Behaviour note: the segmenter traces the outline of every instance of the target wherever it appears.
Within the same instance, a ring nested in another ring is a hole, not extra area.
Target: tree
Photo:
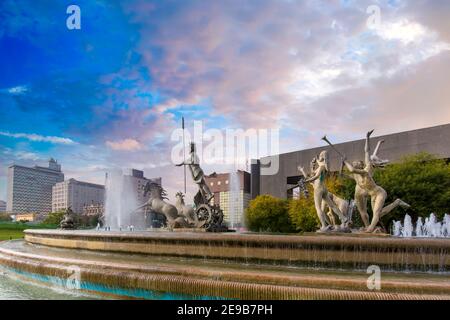
[[[12,221],[12,219],[9,214],[5,213],[0,213],[0,221],[3,222],[8,222]]]
[[[295,231],[289,217],[286,200],[279,199],[269,195],[260,195],[250,202],[249,207],[247,208],[245,217],[246,219],[246,224],[249,230],[261,232],[278,232],[287,233]]]
[[[62,211],[53,212],[48,214],[48,216],[44,219],[43,223],[45,224],[54,225],[59,225],[61,222],[66,212],[65,210],[60,210]]]
[[[391,164],[382,170],[377,170],[374,176],[375,181],[387,191],[388,195],[387,203],[393,202],[396,198],[400,198],[411,205],[410,213],[414,216],[427,216],[431,213],[434,213],[441,219],[445,213],[448,213],[450,208],[450,165],[444,160],[438,159],[433,155],[426,153],[419,153],[419,154],[405,157],[400,162]],[[402,219],[405,213],[398,209],[390,218]]]

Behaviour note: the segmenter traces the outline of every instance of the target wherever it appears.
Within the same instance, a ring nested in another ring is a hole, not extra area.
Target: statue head
[[[176,193],[175,197],[181,200],[184,200],[185,194],[180,191]]]
[[[364,169],[364,165],[365,166],[363,161],[359,160],[358,161],[354,161],[352,162],[352,166],[356,169],[360,169],[360,170]]]
[[[310,162],[310,171],[313,172],[317,167],[317,157],[315,156]]]
[[[374,167],[383,168],[390,162],[389,160],[381,159],[376,155],[372,155],[370,158],[371,162]]]
[[[328,152],[325,150],[320,153],[318,158],[317,160],[318,164],[323,164],[328,172]]]

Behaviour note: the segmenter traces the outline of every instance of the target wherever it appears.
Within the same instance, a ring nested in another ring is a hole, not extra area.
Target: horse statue
[[[167,224],[169,229],[189,227],[188,223],[184,217],[179,215],[177,208],[171,204],[165,201],[167,198],[167,194],[165,190],[158,184],[151,181],[144,186],[144,197],[146,197],[148,193],[150,193],[150,197],[148,201],[144,204],[136,209],[135,211],[147,207],[151,210],[157,213],[162,214],[167,218]]]
[[[197,216],[193,207],[185,205],[184,198],[184,194],[181,192],[177,192],[176,195],[176,203],[175,205],[178,211],[179,216],[181,216],[185,218],[189,223],[190,224],[195,226],[196,227],[201,227]]]

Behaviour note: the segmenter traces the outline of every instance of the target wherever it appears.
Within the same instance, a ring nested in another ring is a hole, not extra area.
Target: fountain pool
[[[197,232],[133,232],[34,230],[26,230],[25,239],[0,243],[0,264],[10,273],[46,283],[63,283],[75,266],[79,270],[81,291],[110,297],[124,297],[152,299],[393,299],[450,299],[450,259],[449,255],[450,243],[447,239],[406,239],[368,235],[313,235],[293,236],[254,234],[216,234]],[[368,267],[378,265],[382,271],[382,289],[374,292],[367,287]]]

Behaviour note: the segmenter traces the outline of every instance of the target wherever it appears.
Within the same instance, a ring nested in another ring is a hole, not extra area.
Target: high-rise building
[[[2,200],[0,200],[0,213],[2,213],[6,212],[6,202]]]
[[[157,178],[152,178],[152,179],[144,177],[144,172],[140,170],[134,169],[130,169],[130,171],[125,173],[124,177],[130,182],[126,185],[130,185],[134,188],[137,199],[138,204],[142,204],[146,202],[149,198],[151,194],[147,194],[144,198],[144,188],[147,182],[153,182],[161,185],[162,181],[161,177]]]
[[[250,174],[245,171],[238,170],[237,172],[229,173],[214,173],[204,178],[214,196],[214,204],[219,205],[224,214],[224,220],[232,227],[236,227],[243,226],[244,222],[244,214],[251,198],[250,189]]]
[[[17,165],[12,165],[8,168],[7,205],[7,212],[14,214],[23,213],[34,213],[42,215],[48,214],[52,209],[52,188],[55,184],[64,180],[64,175],[61,171],[61,167],[55,159],[50,159],[48,167],[42,167],[38,166],[32,167],[28,167]]]
[[[70,207],[74,213],[83,214],[83,208],[88,205],[104,205],[105,193],[105,187],[102,185],[78,181],[74,179],[71,179],[55,184],[52,189],[52,212],[68,209]]]

